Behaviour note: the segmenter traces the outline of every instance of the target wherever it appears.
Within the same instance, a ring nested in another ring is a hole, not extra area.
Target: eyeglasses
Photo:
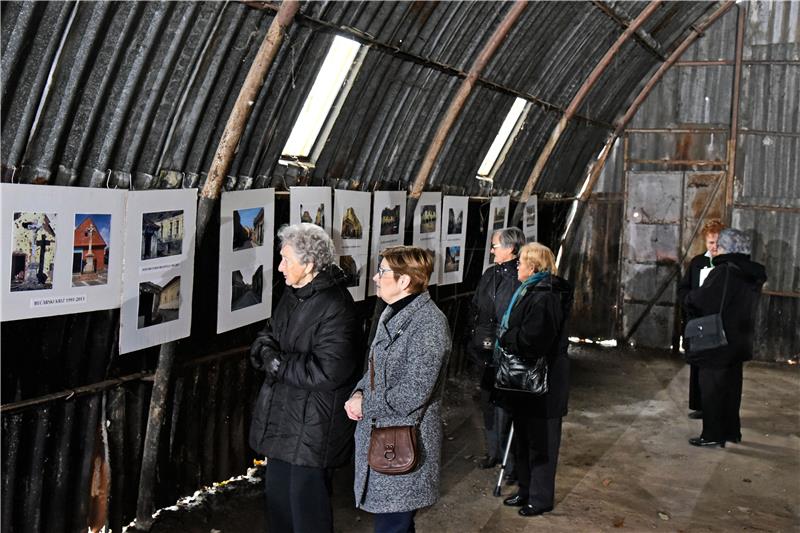
[[[380,264],[377,269],[377,274],[379,278],[382,278],[383,274],[387,273],[388,272],[393,272],[392,270],[387,268],[387,269],[382,268],[381,269]]]

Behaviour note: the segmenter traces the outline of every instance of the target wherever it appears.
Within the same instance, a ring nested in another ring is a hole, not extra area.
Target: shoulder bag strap
[[[729,273],[731,267],[726,265],[725,272],[725,276],[723,288],[722,298],[721,300],[719,314],[722,315],[723,308],[724,306],[728,283]]]

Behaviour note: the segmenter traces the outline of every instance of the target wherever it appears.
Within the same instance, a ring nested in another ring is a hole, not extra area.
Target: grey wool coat
[[[423,292],[393,317],[388,306],[381,316],[371,350],[375,368],[375,391],[370,391],[370,367],[354,389],[363,392],[362,411],[363,419],[358,422],[355,433],[355,472],[354,491],[356,507],[372,513],[406,512],[435,504],[439,497],[442,434],[441,411],[442,386],[446,364],[451,342],[447,319],[431,299],[427,292]],[[377,427],[400,425],[414,425],[427,402],[430,402],[420,425],[418,444],[421,453],[419,465],[409,474],[389,476],[372,471],[368,464],[368,450],[373,418]]]

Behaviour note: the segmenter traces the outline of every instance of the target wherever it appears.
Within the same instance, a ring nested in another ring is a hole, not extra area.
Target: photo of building
[[[251,209],[233,210],[233,217],[234,222],[233,231],[233,251],[247,249],[263,245],[264,231],[264,208],[249,208]]]
[[[339,265],[345,273],[346,279],[346,287],[355,287],[359,286],[361,269],[353,257],[348,255],[340,257]]]
[[[353,207],[348,207],[342,219],[341,234],[342,239],[361,239],[363,235],[363,230],[362,225]]]
[[[163,286],[152,282],[143,282],[139,284],[139,298],[137,327],[139,329],[176,320],[179,316],[180,296],[180,276],[175,276]]]
[[[72,286],[82,286],[105,285],[108,280],[108,264],[110,252],[110,232],[111,214],[76,214],[73,241]]]
[[[387,207],[382,210],[380,236],[390,235],[398,235],[400,231],[399,225],[400,211],[400,205],[398,204],[391,208]]]
[[[505,207],[500,207],[495,209],[493,221],[493,229],[502,229],[505,225],[505,217],[506,211]]]
[[[184,221],[183,210],[177,211],[166,211],[143,214],[141,232],[142,236],[141,255],[142,260],[178,255],[182,254],[182,244],[184,229]]]
[[[314,217],[312,218],[310,211],[301,204],[300,206],[301,218],[301,222],[306,223],[312,223],[317,225],[324,229],[325,228],[325,224],[324,203],[320,203],[316,210]]]
[[[420,233],[431,233],[435,231],[437,218],[437,205],[426,205],[422,207],[421,216],[421,220]]]
[[[55,222],[56,218],[55,213],[15,212],[13,216],[10,291],[48,290],[52,288],[56,250]]]
[[[448,234],[458,234],[462,233],[463,229],[463,210],[456,210],[452,208],[449,208],[448,219]]]
[[[241,270],[232,271],[231,312],[258,304],[262,303],[263,285],[263,265],[257,268],[250,279],[246,279]]]
[[[444,272],[455,272],[459,270],[460,262],[461,258],[460,256],[461,250],[461,246],[451,246],[446,248],[446,253],[444,265]]]
[[[537,210],[536,205],[526,205],[525,208],[526,225],[531,227],[536,225],[536,212]]]

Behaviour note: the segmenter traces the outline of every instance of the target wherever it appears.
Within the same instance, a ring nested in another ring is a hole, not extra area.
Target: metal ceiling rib
[[[194,183],[206,172],[243,79],[274,12],[235,2],[96,2],[92,3],[2,2],[2,161],[6,180],[11,168],[19,180],[96,186],[173,187]],[[272,183],[281,151],[335,32],[380,42],[370,50],[322,150],[312,181],[356,188],[405,187],[416,172],[440,118],[481,49],[513,3],[504,2],[305,2],[256,102],[230,172],[235,178],[227,187],[259,187]],[[623,28],[590,2],[531,2],[483,73],[482,78],[454,126],[435,165],[428,186],[466,193],[482,190],[473,178],[516,93],[564,107],[569,101]],[[583,105],[586,116],[609,123],[657,59],[642,44],[631,42]],[[496,175],[495,190],[519,190],[559,114],[537,103]],[[567,135],[557,152],[571,161],[551,171],[539,190],[572,192],[588,156],[599,149],[602,138],[593,126],[588,133]],[[646,27],[667,49],[712,2],[669,2]],[[634,18],[647,2],[609,4]],[[275,185],[289,184],[283,175]]]

